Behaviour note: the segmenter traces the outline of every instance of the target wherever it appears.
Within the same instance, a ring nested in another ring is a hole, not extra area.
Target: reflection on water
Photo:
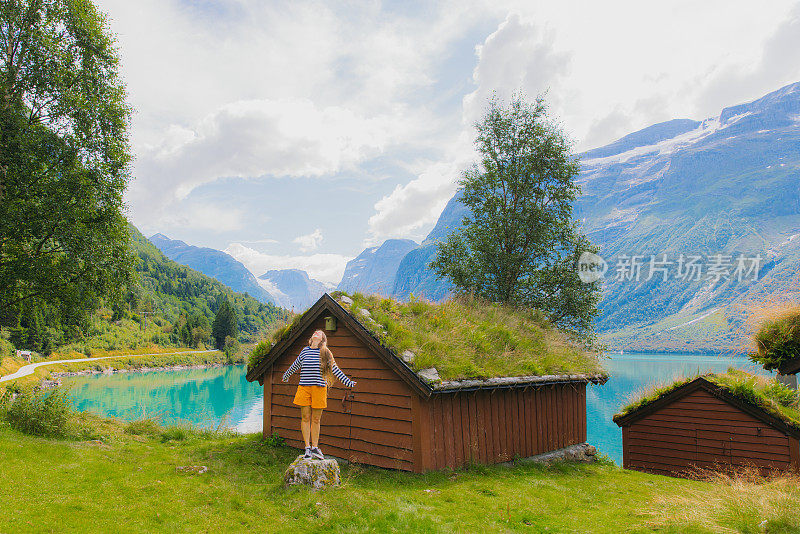
[[[186,422],[203,427],[216,427],[220,423],[243,432],[260,432],[263,389],[256,383],[246,382],[246,367],[242,365],[217,368],[168,371],[136,372],[74,377],[63,380],[65,385],[71,388],[73,403],[77,409],[128,420],[152,417],[165,424]]]
[[[621,465],[622,461],[622,441],[620,428],[612,421],[612,417],[628,402],[633,394],[655,383],[668,382],[675,378],[683,376],[692,376],[708,372],[723,372],[730,367],[740,368],[757,374],[770,375],[762,367],[750,361],[745,357],[717,356],[702,356],[687,354],[661,354],[639,353],[621,355],[613,354],[603,364],[611,377],[605,385],[599,386],[590,385],[587,389],[587,441]]]
[[[65,379],[65,384],[72,387],[74,405],[79,409],[132,421],[144,417],[155,417],[165,424],[187,422],[204,427],[215,427],[221,423],[240,432],[259,432],[262,424],[263,390],[258,384],[246,382],[246,366],[230,366],[220,368],[88,376]],[[628,400],[631,394],[655,382],[663,382],[682,375],[691,376],[709,371],[723,371],[732,366],[767,375],[764,370],[743,357],[701,356],[682,354],[627,354],[613,356],[603,363],[611,377],[604,386],[589,386],[587,390],[587,412],[588,440],[620,465],[622,460],[621,432],[611,419]]]

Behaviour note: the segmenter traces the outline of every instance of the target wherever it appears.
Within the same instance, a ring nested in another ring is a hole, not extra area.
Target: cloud
[[[456,163],[434,163],[413,180],[402,186],[398,185],[390,194],[383,197],[375,205],[376,212],[368,221],[370,237],[365,241],[365,246],[375,245],[390,237],[417,237],[414,232],[424,226],[436,221],[448,200],[454,195],[457,187],[456,183],[461,171]]]
[[[301,269],[306,271],[311,278],[327,283],[338,284],[341,280],[347,262],[353,258],[337,254],[287,255],[272,255],[259,252],[240,243],[231,243],[224,251],[242,263],[257,277],[272,269]]]
[[[242,230],[246,227],[245,218],[241,209],[215,205],[208,202],[192,200],[175,205],[164,215],[157,228],[164,231],[175,229],[191,228],[216,234],[226,232]],[[150,229],[155,227],[144,224],[143,229]]]
[[[304,252],[309,252],[318,248],[323,238],[321,229],[317,228],[314,232],[296,237],[293,242],[298,244],[301,251]]]
[[[580,1],[476,0],[423,3],[218,0],[191,3],[184,0],[97,0],[119,38],[122,71],[134,109],[132,141],[135,152],[134,176],[126,196],[133,222],[153,232],[165,230],[184,236],[197,226],[211,247],[264,235],[293,235],[287,222],[293,199],[256,198],[224,208],[219,203],[238,197],[226,189],[279,176],[306,179],[323,196],[338,179],[357,189],[360,206],[375,206],[360,225],[327,220],[319,213],[310,213],[307,228],[325,228],[326,243],[350,251],[367,241],[376,242],[389,237],[420,237],[436,219],[465,167],[474,161],[472,126],[494,91],[503,99],[520,90],[531,98],[546,90],[552,113],[583,151],[660,120],[679,117],[701,118],[800,78],[800,64],[792,63],[800,34],[797,1],[779,0],[759,4],[744,0],[716,0],[654,4],[632,0],[620,0],[612,10],[605,3]],[[288,239],[273,245],[284,257],[307,263],[310,255],[294,255],[297,244]]]
[[[275,244],[279,243],[279,241],[274,239],[268,238],[263,238],[265,239],[251,240],[242,240],[241,243],[256,244]]]
[[[717,110],[723,106],[735,105],[757,98],[782,86],[800,80],[800,64],[797,60],[797,52],[800,48],[800,5],[797,5],[764,44],[757,61],[752,62],[727,64],[710,68],[697,101],[698,108],[702,110],[712,109]]]
[[[146,207],[139,211],[157,211],[185,198],[197,186],[225,177],[291,176],[321,176],[352,168],[358,163],[385,150],[390,134],[400,121],[394,117],[364,117],[348,109],[336,106],[320,107],[308,100],[298,99],[242,101],[226,105],[207,116],[190,128],[172,127],[166,134],[161,144],[141,148],[136,167],[137,179],[131,184],[129,195],[135,208]]]
[[[521,92],[531,98],[543,93],[553,86],[569,72],[571,53],[557,50],[555,43],[555,32],[542,29],[541,25],[523,21],[518,14],[509,14],[493,33],[486,38],[484,42],[476,47],[477,64],[473,72],[473,81],[477,87],[474,91],[463,98],[464,121],[470,125],[481,117],[488,101],[494,94],[507,101],[513,92]],[[563,95],[559,90],[549,94],[548,102],[558,106]]]
[[[599,146],[611,139],[617,139],[630,132],[631,118],[630,114],[619,107],[617,107],[604,117],[597,119],[592,122],[588,131],[585,135],[583,141],[587,146]]]

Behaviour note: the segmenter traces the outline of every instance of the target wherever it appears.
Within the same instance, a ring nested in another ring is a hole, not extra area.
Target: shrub
[[[189,437],[190,431],[186,428],[176,425],[171,425],[163,430],[161,433],[161,441],[165,443],[169,441],[185,441]]]
[[[66,437],[68,433],[68,424],[70,419],[74,414],[74,410],[69,400],[67,390],[58,388],[47,391],[28,389],[21,389],[15,398],[6,409],[5,415],[10,425],[14,429],[27,434],[46,437]]]
[[[800,358],[800,307],[789,310],[776,317],[765,320],[754,337],[757,352],[750,354],[752,360],[763,365],[765,369],[770,370],[778,369],[781,365],[792,360]]]
[[[140,419],[142,420],[132,421],[125,425],[124,432],[131,435],[157,435],[161,430],[158,424],[152,419]]]
[[[274,447],[280,447],[284,445],[286,441],[276,432],[272,432],[274,433],[264,440],[267,446]]]
[[[13,344],[9,341],[10,336],[10,332],[5,329],[0,329],[0,361],[6,357],[15,357],[15,348]]]
[[[223,351],[226,357],[226,363],[231,364],[236,363],[240,360],[241,346],[239,342],[236,338],[231,336],[226,336]]]

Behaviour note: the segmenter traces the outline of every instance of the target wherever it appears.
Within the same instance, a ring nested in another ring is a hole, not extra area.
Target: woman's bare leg
[[[311,409],[311,437],[312,447],[318,447],[319,438],[321,422],[321,418],[323,409]]]
[[[311,425],[311,414],[312,410],[310,406],[301,406],[301,430],[305,444],[306,449],[310,447]]]

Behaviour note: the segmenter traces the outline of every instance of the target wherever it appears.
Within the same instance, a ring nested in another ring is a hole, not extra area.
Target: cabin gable
[[[720,391],[706,387],[691,387],[667,399],[653,409],[643,410],[635,417],[629,418],[623,426],[623,467],[632,469],[670,475],[685,475],[693,468],[733,468],[754,467],[764,470],[775,469],[786,470],[797,465],[798,440],[768,422],[769,417],[757,417],[754,408],[743,409],[741,403],[725,397]]]
[[[326,453],[352,461],[412,471],[412,434],[411,407],[413,391],[397,374],[354,334],[348,325],[339,322],[335,332],[326,331],[329,346],[338,365],[347,376],[359,383],[355,389],[346,388],[337,381],[328,391],[328,407],[324,410],[320,436],[320,446]],[[299,379],[299,372],[294,374],[287,383],[282,381],[282,376],[295,360],[314,330],[325,328],[324,316],[320,315],[276,358],[270,370],[265,373],[265,409],[267,395],[271,395],[269,423],[265,411],[265,435],[275,432],[291,446],[303,448],[300,430],[300,409],[293,401]],[[272,432],[267,432],[268,424]]]

